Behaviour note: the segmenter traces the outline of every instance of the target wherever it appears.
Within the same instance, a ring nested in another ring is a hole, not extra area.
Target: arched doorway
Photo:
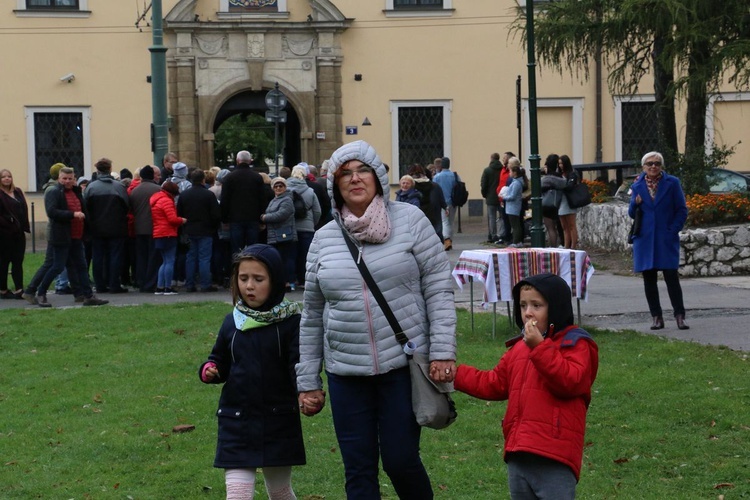
[[[217,134],[224,123],[231,118],[237,115],[243,116],[254,115],[263,118],[267,109],[265,99],[268,90],[257,91],[247,90],[231,96],[219,109],[213,124],[213,134],[218,138]],[[289,101],[286,107],[287,119],[286,123],[279,124],[279,151],[281,155],[278,166],[287,166],[291,167],[302,161],[300,136],[301,128],[299,116]],[[272,141],[274,137],[274,123],[257,120],[264,124],[259,132],[268,134]],[[233,155],[238,151],[226,151],[218,139],[214,144],[214,156],[222,156],[227,152]],[[250,151],[257,157],[265,156],[254,150],[254,144],[247,144],[241,147]],[[215,164],[222,166],[222,158],[216,158]],[[271,173],[275,173],[272,167]],[[273,156],[269,155],[272,161]]]

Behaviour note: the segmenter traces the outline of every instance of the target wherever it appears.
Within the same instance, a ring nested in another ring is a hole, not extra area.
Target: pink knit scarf
[[[381,243],[387,241],[391,232],[391,223],[382,195],[376,195],[362,216],[357,218],[344,203],[341,212],[342,220],[345,227],[357,240],[372,243]]]

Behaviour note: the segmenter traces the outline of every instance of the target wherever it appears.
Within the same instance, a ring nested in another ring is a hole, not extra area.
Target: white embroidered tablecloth
[[[588,283],[595,270],[586,251],[555,248],[504,248],[502,249],[489,249],[467,250],[462,252],[452,272],[454,278],[461,290],[470,277],[484,284],[485,302],[512,301],[512,288],[520,281],[530,276],[542,273],[553,273],[563,278],[571,289],[571,297],[588,300]]]

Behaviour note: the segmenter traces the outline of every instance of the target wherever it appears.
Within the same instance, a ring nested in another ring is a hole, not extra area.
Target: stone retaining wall
[[[681,249],[680,256],[680,274],[684,276],[721,276],[750,274],[750,224],[685,229],[680,234]],[[577,220],[580,244],[583,248],[593,247],[622,252],[630,252],[632,247],[627,244],[627,236],[633,220],[627,214],[627,203],[614,201],[602,204],[592,204],[578,211]]]

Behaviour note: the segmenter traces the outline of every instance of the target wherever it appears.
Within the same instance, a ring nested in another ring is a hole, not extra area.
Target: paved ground
[[[608,270],[597,270],[592,278],[589,287],[589,300],[580,302],[581,324],[616,330],[628,329],[650,334],[711,345],[723,345],[735,350],[750,351],[750,288],[750,277],[694,278],[681,280],[687,309],[686,322],[691,326],[690,330],[678,330],[674,321],[663,281],[659,282],[666,328],[656,332],[650,331],[651,319],[647,306],[640,276],[624,276]],[[212,301],[222,301],[230,303],[228,290],[215,293],[183,293],[173,296],[158,296],[134,292],[115,295],[101,293],[100,297],[110,300],[111,304],[119,306],[149,303],[174,303]],[[463,250],[483,248],[486,232],[483,224],[476,222],[462,225],[462,233],[456,234],[453,241],[454,249],[449,252],[452,262],[456,261]],[[484,310],[481,303],[483,295],[481,283],[474,283],[474,308],[477,313],[492,313],[492,305]],[[456,292],[456,306],[469,309],[470,304],[470,292],[468,286],[462,291],[454,284]],[[74,307],[71,295],[56,296],[50,293],[47,300],[56,307]],[[0,300],[0,309],[21,308],[37,308],[19,300]],[[506,303],[497,303],[498,321],[506,321]],[[302,292],[289,293],[290,298],[301,300]],[[595,256],[593,262],[596,269],[597,261]]]

